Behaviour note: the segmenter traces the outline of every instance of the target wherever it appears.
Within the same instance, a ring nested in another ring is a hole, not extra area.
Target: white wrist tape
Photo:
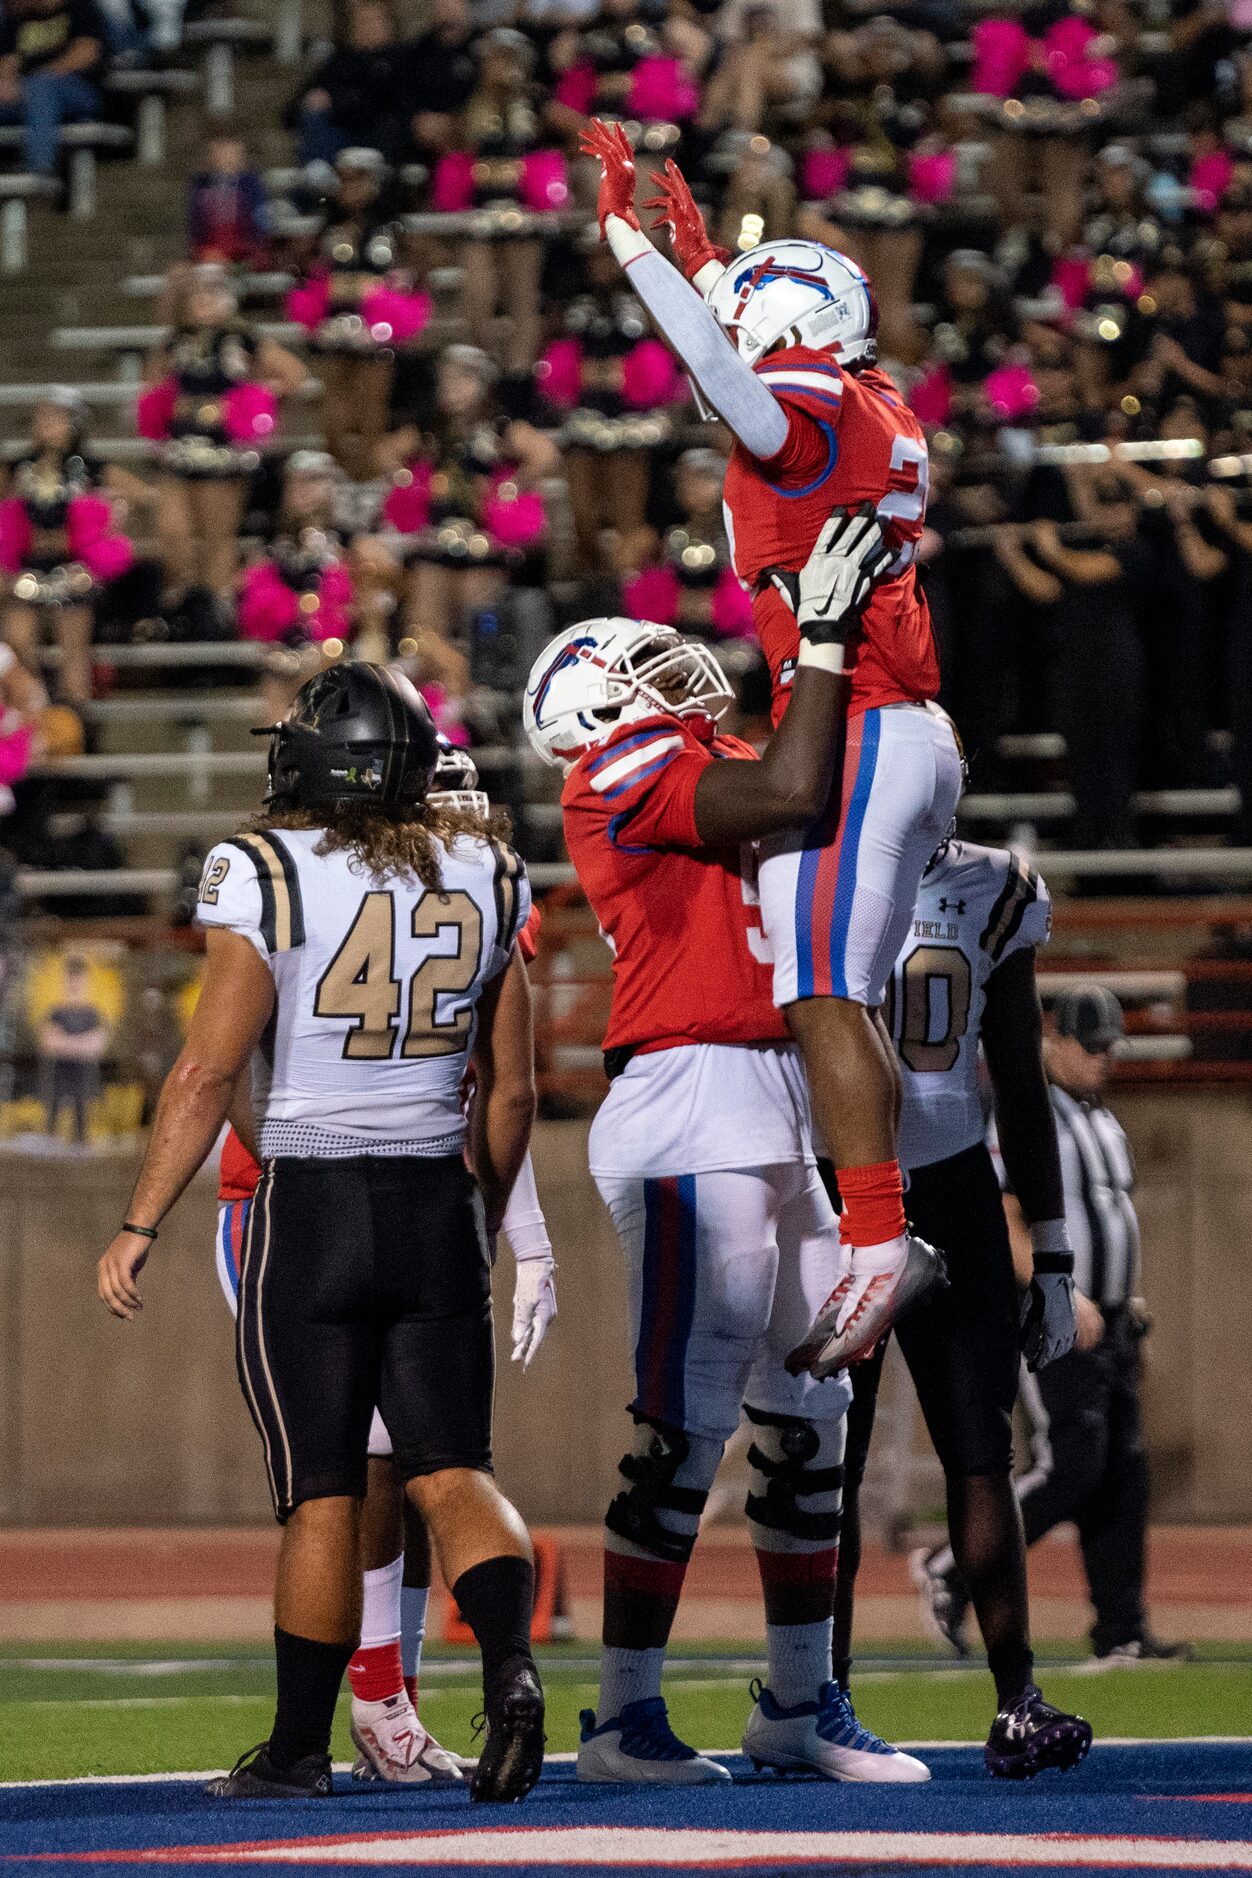
[[[692,284],[706,301],[714,288],[721,279],[726,270],[724,265],[720,261],[712,260],[703,265],[692,278]]]
[[[844,670],[845,646],[835,643],[816,645],[802,638],[796,666],[814,668],[838,676]]]
[[[552,1249],[537,1190],[531,1157],[529,1151],[524,1160],[511,1194],[502,1222],[502,1227],[515,1261],[519,1264],[534,1260],[551,1259]]]
[[[608,245],[621,266],[625,267],[646,253],[655,251],[653,243],[643,231],[632,227],[622,218],[611,214],[605,219]]]

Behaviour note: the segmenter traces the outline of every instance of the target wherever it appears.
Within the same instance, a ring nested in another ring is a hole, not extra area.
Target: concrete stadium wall
[[[124,1213],[135,1168],[128,1156],[79,1158],[0,1153],[0,1524],[248,1523],[269,1517],[260,1451],[236,1384],[228,1320],[212,1262],[215,1192],[208,1178],[196,1182],[165,1228],[144,1283],[146,1310],[133,1326],[110,1320],[95,1297],[94,1263]],[[1252,1518],[1252,1421],[1237,1405],[1246,1399],[1252,1329],[1252,1099],[1223,1093],[1125,1094],[1117,1102],[1136,1150],[1145,1241],[1145,1291],[1157,1317],[1146,1395],[1157,1517],[1232,1522]],[[528,1517],[540,1522],[597,1520],[614,1481],[631,1384],[624,1346],[624,1285],[612,1231],[586,1174],[584,1125],[547,1123],[540,1128],[535,1161],[559,1262],[560,1317],[547,1347],[525,1379],[507,1361],[512,1271],[505,1253],[497,1308],[501,1355],[496,1418],[498,1475]]]

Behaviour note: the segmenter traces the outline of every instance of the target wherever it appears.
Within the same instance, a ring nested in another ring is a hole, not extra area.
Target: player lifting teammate
[[[837,1166],[851,1264],[790,1361],[821,1377],[870,1350],[899,1311],[941,1282],[942,1260],[929,1245],[907,1233],[895,1136],[899,1073],[877,1011],[893,961],[907,932],[921,872],[952,818],[960,788],[960,759],[948,720],[928,706],[939,686],[930,620],[913,565],[923,525],[929,472],[923,432],[891,380],[876,367],[876,308],[862,270],[833,250],[801,240],[767,242],[734,259],[713,247],[686,183],[672,161],[657,181],[656,222],[671,231],[681,274],[657,253],[634,213],[635,165],[625,132],[593,121],[582,147],[602,163],[599,226],[637,294],[689,371],[704,405],[727,424],[735,439],[724,490],[735,571],[752,594],[755,623],[773,680],[775,720],[787,709],[799,646],[792,600],[796,577],[831,511],[871,503],[893,554],[888,577],[824,657],[844,686],[842,776],[828,809],[766,850],[760,877],[762,919],[774,953],[774,996],[803,1052],[817,1125]]]
[[[491,1481],[492,1336],[488,1247],[525,1154],[535,1105],[529,988],[515,941],[530,902],[521,862],[479,819],[426,804],[439,750],[429,710],[407,680],[373,665],[334,666],[307,684],[271,741],[266,813],[251,830],[209,853],[198,914],[208,931],[206,977],[186,1044],[163,1089],[128,1219],[99,1263],[100,1296],[123,1319],[142,1308],[136,1282],[161,1221],[215,1143],[240,1074],[251,1061],[263,1169],[243,1250],[236,1341],[240,1381],[263,1444],[275,1511],[284,1528],[275,1595],[278,1706],[271,1737],[208,1790],[224,1798],[325,1796],[332,1790],[328,1744],[339,1686],[360,1634],[359,1532],[371,1418],[377,1405],[392,1439],[395,1466],[430,1530],[447,1581],[482,1648],[487,1739],[470,1786],[476,1800],[517,1800],[535,1783],[543,1760],[543,1698],[529,1646],[534,1571],[525,1526]],[[467,1168],[462,1086],[471,1063],[477,1080]]]
[[[730,689],[707,648],[648,622],[596,619],[568,629],[534,664],[523,708],[534,748],[567,772],[562,797],[568,851],[614,954],[614,990],[605,1057],[612,1085],[591,1132],[590,1166],[620,1236],[629,1276],[635,1380],[633,1447],[620,1464],[623,1484],[606,1515],[602,1678],[598,1716],[585,1715],[579,1778],[691,1784],[725,1780],[725,1770],[674,1738],[660,1689],[665,1648],[709,1487],[742,1405],[752,1425],[752,1485],[746,1507],[765,1597],[769,1677],[745,1729],[744,1750],[759,1763],[852,1780],[927,1779],[925,1767],[864,1732],[828,1673],[847,1381],[788,1375],[783,1360],[826,1294],[840,1255],[835,1219],[813,1162],[803,1070],[770,995],[768,959],[756,898],[752,839],[804,823],[822,808],[833,782],[838,683],[824,666],[823,649],[863,604],[886,554],[869,511],[829,523],[798,584],[801,645],[793,704],[763,759],[715,730]]]

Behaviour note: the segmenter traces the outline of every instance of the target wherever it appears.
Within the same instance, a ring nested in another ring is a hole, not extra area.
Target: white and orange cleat
[[[793,1376],[807,1372],[820,1381],[848,1365],[869,1355],[899,1317],[948,1285],[944,1254],[915,1235],[909,1234],[898,1260],[887,1269],[857,1272],[853,1253],[853,1268],[842,1279],[817,1316],[808,1336],[786,1358],[786,1368]]]
[[[407,1695],[399,1693],[383,1701],[370,1702],[354,1697],[352,1701],[351,1737],[357,1752],[352,1778],[407,1785],[459,1783],[462,1779],[461,1763],[435,1740],[424,1727]]]

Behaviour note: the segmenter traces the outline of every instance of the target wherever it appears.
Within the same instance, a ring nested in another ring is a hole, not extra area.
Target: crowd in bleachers
[[[186,255],[166,279],[133,419],[149,455],[137,471],[93,456],[85,406],[68,391],[44,398],[0,496],[0,625],[23,670],[37,673],[41,637],[60,640],[59,701],[82,706],[92,693],[92,640],[158,631],[192,641],[240,636],[263,645],[266,708],[277,709],[319,661],[354,651],[406,660],[454,738],[515,738],[519,679],[547,634],[580,614],[627,611],[705,634],[726,652],[749,724],[761,718],[766,690],[720,517],[724,433],[700,425],[686,385],[597,238],[594,168],[578,157],[578,131],[592,113],[626,121],[644,173],[676,159],[726,247],[796,232],[842,247],[867,267],[878,293],[882,357],[929,428],[931,509],[922,558],[951,707],[984,795],[1032,779],[1073,791],[1068,847],[1137,846],[1143,791],[1240,789],[1244,806],[1220,831],[1252,840],[1252,12],[1247,0],[903,1],[876,6],[833,0],[432,0],[410,7],[355,0],[272,113],[290,132],[290,168],[267,174],[238,124],[209,121],[188,196]],[[86,111],[106,53],[177,41],[179,8],[98,0],[0,0],[0,123],[24,117],[28,165],[55,169],[54,117]],[[1062,733],[1067,755],[1023,773],[1005,734]],[[8,698],[11,733],[27,732],[22,702]]]

